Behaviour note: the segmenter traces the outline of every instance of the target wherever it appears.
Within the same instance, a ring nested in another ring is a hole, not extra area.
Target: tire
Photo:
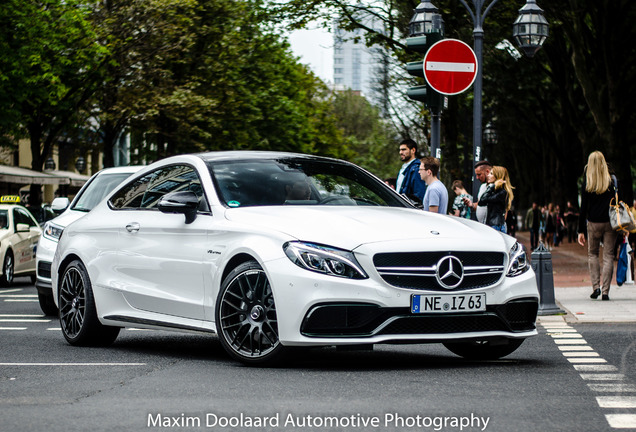
[[[69,344],[77,346],[106,346],[112,344],[118,336],[120,328],[102,325],[99,321],[94,300],[90,278],[83,264],[76,259],[63,270],[59,293],[59,317],[63,335]]]
[[[54,302],[53,298],[52,293],[42,294],[44,293],[38,293],[38,298],[40,307],[43,313],[47,316],[58,316],[58,309]]]
[[[470,360],[495,360],[507,356],[516,350],[523,343],[524,339],[499,339],[495,340],[481,340],[466,342],[444,343],[445,347],[455,354]]]
[[[270,283],[264,271],[256,261],[248,261],[234,268],[224,280],[216,302],[215,316],[218,336],[223,347],[231,357],[245,364],[254,365],[273,365],[283,358],[284,348],[279,340],[276,310]]]
[[[11,250],[7,250],[3,263],[2,272],[2,276],[0,276],[0,285],[5,287],[9,286],[13,283],[14,273],[14,259],[13,254]]]

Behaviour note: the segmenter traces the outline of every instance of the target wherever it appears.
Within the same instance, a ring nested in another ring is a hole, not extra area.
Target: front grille
[[[314,306],[306,315],[301,326],[301,333],[308,337],[360,337],[378,335],[441,334],[497,331],[516,332],[534,330],[538,307],[538,301],[533,298],[524,298],[511,301],[505,304],[488,306],[485,312],[458,314],[412,314],[408,308],[383,308],[375,305],[359,303],[347,304],[323,304]]]
[[[50,279],[51,277],[51,262],[41,261],[38,264],[37,271],[37,275],[42,278],[45,278]]]
[[[373,259],[376,269],[384,281],[393,286],[401,288],[420,290],[439,291],[448,292],[448,288],[443,287],[438,281],[436,276],[437,266],[441,259],[447,256],[455,256],[463,265],[463,280],[451,290],[458,291],[491,286],[500,281],[504,273],[505,254],[497,252],[475,252],[453,251],[437,252],[418,252],[384,253],[376,254]]]

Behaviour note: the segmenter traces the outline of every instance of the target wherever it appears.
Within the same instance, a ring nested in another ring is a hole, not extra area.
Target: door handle
[[[129,232],[135,232],[139,231],[140,227],[140,224],[136,222],[131,222],[126,225],[126,230]]]

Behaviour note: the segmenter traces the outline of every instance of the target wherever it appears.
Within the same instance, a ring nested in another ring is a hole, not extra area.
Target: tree
[[[0,127],[4,135],[29,136],[32,155],[32,170],[41,171],[46,157],[57,140],[85,121],[80,115],[80,110],[96,89],[96,84],[100,79],[107,50],[97,43],[94,31],[87,19],[89,11],[84,0],[7,0],[0,11]],[[39,205],[39,185],[31,188],[30,204]]]

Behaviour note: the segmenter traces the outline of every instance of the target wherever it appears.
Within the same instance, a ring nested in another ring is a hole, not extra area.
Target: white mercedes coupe
[[[457,355],[473,359],[496,359],[514,352],[526,338],[537,334],[535,323],[540,299],[535,278],[524,249],[515,239],[477,222],[418,210],[372,174],[346,161],[291,153],[234,151],[168,157],[141,170],[112,192],[88,214],[63,230],[52,264],[52,286],[64,337],[72,345],[104,346],[114,342],[123,326],[214,333],[230,356],[247,364],[267,364],[278,360],[291,348],[305,346],[369,346],[382,343],[441,343]]]

